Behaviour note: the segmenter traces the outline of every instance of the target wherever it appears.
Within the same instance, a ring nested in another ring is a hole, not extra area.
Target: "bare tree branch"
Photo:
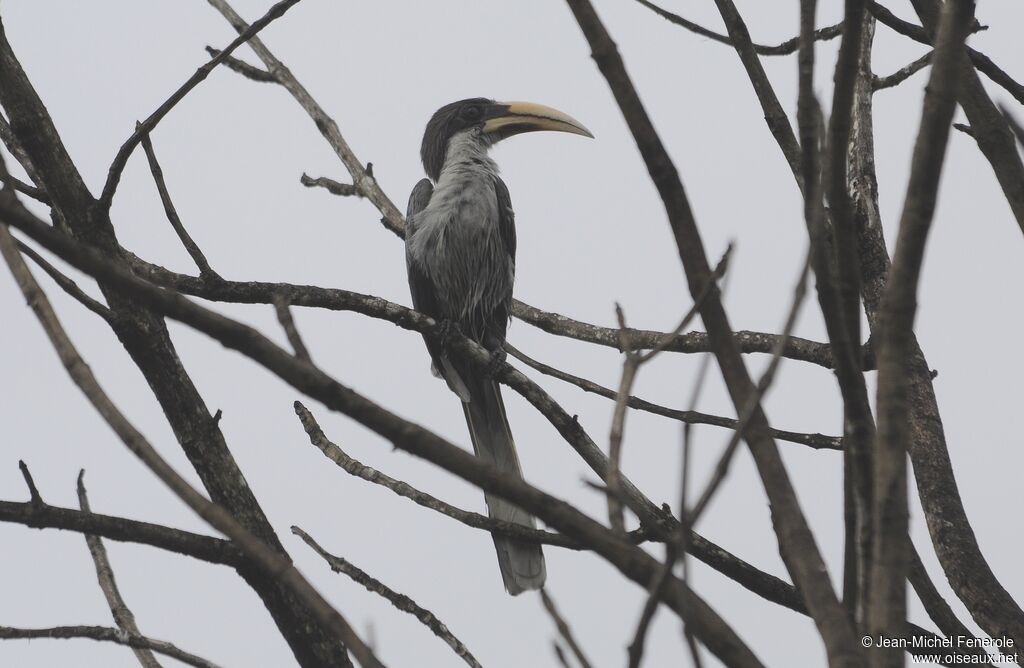
[[[700,294],[673,332],[667,334],[646,354],[635,353],[629,341],[624,315],[621,308],[616,303],[616,312],[620,328],[620,337],[625,355],[619,389],[616,395],[609,441],[609,465],[607,483],[610,492],[607,496],[610,523],[613,529],[625,532],[622,504],[619,500],[621,495],[620,470],[622,444],[627,404],[630,397],[633,384],[640,367],[665,349],[683,330],[687,329],[705,300],[714,291],[718,290],[717,283],[726,271],[733,246],[730,244],[715,268]]]
[[[260,39],[254,38],[248,41],[250,46],[263,63],[276,82],[286,89],[314,121],[323,136],[350,173],[354,187],[366,197],[383,215],[382,224],[398,235],[404,232],[404,218],[398,209],[379,187],[371,172],[358,160],[341,133],[336,122],[331,118],[287,68],[264,45]],[[242,36],[251,30],[226,0],[207,0]]]
[[[180,649],[170,643],[130,633],[118,628],[91,626],[68,626],[34,629],[23,629],[0,626],[0,639],[38,639],[42,638],[59,639],[74,639],[79,638],[112,643],[130,647],[136,650],[157,652],[196,668],[219,668],[216,664]]]
[[[844,453],[844,602],[862,633],[865,629],[866,610],[868,606],[873,533],[873,469],[872,458],[876,429],[863,374],[857,372],[857,352],[851,348],[846,357],[848,363],[839,386],[844,398],[844,433],[849,435],[849,444]],[[859,329],[861,313],[859,298],[863,293],[861,239],[864,230],[873,227],[881,229],[877,182],[874,166],[872,58],[876,25],[875,19],[869,14],[863,15],[862,38],[856,65],[852,96],[850,100],[851,125],[844,151],[846,155],[845,176],[849,207],[845,212],[844,224],[853,229],[842,234],[842,252],[848,265],[854,264],[860,294],[845,297],[858,300],[857,308],[845,316],[857,322],[857,341],[861,335]],[[854,275],[847,266],[847,277]]]
[[[114,316],[111,310],[105,305],[90,296],[79,287],[76,282],[63,274],[47,261],[32,248],[21,241],[17,241],[17,246],[20,252],[27,256],[56,282],[59,287],[89,310],[98,315],[109,323]]]
[[[452,634],[445,624],[430,611],[422,607],[406,595],[398,593],[341,557],[328,553],[310,536],[299,527],[293,526],[291,530],[328,563],[332,571],[344,574],[371,592],[377,594],[388,601],[396,608],[415,617],[433,633],[442,640],[466,663],[474,668],[481,668],[480,664],[460,640]]]
[[[351,184],[342,183],[325,177],[319,177],[313,178],[303,173],[300,179],[301,184],[309,188],[319,187],[325,189],[332,194],[345,197],[364,197],[363,193],[355,186]]]
[[[970,122],[978,147],[990,164],[1020,228],[1024,233],[1024,163],[1016,147],[1013,134],[1004,116],[992,101],[978,75],[972,62],[960,47],[957,52],[957,66],[959,70],[958,100]],[[911,0],[930,37],[938,35],[939,13],[942,4],[938,0]],[[1018,100],[1024,103],[1024,95]]]
[[[703,424],[731,429],[736,429],[738,420],[689,410],[678,410],[655,404],[631,395],[626,400],[628,407],[674,419],[689,425]],[[585,391],[614,400],[616,396],[616,391],[584,378],[565,372],[533,359],[507,342],[503,347],[508,353],[528,366],[543,374],[569,383]],[[815,433],[811,434],[774,429],[770,430],[775,439],[801,444],[817,449],[842,450],[842,438]]]
[[[228,303],[271,304],[276,296],[282,295],[294,306],[353,311],[372,317],[385,319],[407,328],[411,310],[380,298],[344,290],[307,285],[253,281],[211,281],[170,271],[163,267],[129,256],[133,270],[155,284],[208,300]],[[546,332],[617,349],[621,346],[616,328],[593,325],[514,300],[512,312],[515,317]],[[710,352],[709,338],[705,332],[690,332],[678,335],[665,344],[666,332],[627,328],[628,337],[640,351],[662,345],[666,351],[690,354]],[[786,345],[783,356],[788,359],[807,362],[831,369],[833,362],[830,345],[792,336]],[[737,330],[733,335],[742,352],[771,354],[780,339],[776,334]],[[873,368],[874,356],[868,348],[864,350],[865,371]]]
[[[775,95],[770,82],[755,51],[746,25],[732,1],[715,0],[729,33],[731,41],[752,84],[761,106],[770,131],[780,147],[799,185],[804,188],[801,166],[801,148],[788,117]]]
[[[265,83],[277,83],[277,79],[272,73],[250,64],[233,56],[227,56],[222,62],[228,68],[254,81]],[[204,48],[211,57],[216,57],[222,53],[220,50],[208,46]]]
[[[19,468],[30,494],[30,506],[38,508],[45,505],[40,494],[29,469],[27,465],[23,460],[18,460]]]
[[[275,310],[278,320],[285,332],[288,340],[298,358],[308,362],[312,361],[309,352],[302,339],[299,333],[291,313],[288,299],[279,295],[274,298],[274,304]]]
[[[42,202],[45,197],[45,204],[51,204],[49,196],[39,186],[42,181],[30,157],[15,135],[7,119],[0,115],[0,139],[10,153],[22,167],[36,186],[25,186],[36,188],[38,196],[34,198]],[[8,174],[8,179],[18,191],[33,196],[17,185],[18,181]]]
[[[773,355],[768,366],[758,382],[755,393],[751,397],[740,416],[738,427],[731,437],[716,466],[711,479],[704,491],[692,508],[685,513],[685,522],[690,528],[695,525],[725,478],[732,458],[739,445],[754,412],[763,397],[773,382],[781,357],[781,351],[784,344],[780,343],[777,354]],[[784,325],[782,337],[783,342],[793,330],[805,297],[810,268],[810,251],[808,251]]]
[[[863,618],[870,553],[860,547],[866,545],[862,533],[868,531],[870,512],[870,452],[876,432],[861,360],[860,297],[860,266],[852,195],[849,191],[849,151],[855,116],[856,99],[865,56],[870,54],[874,25],[867,23],[863,0],[847,0],[845,22],[852,28],[845,33],[835,67],[832,112],[824,149],[819,129],[822,113],[813,92],[814,52],[810,34],[814,19],[814,2],[803,3],[799,111],[800,136],[803,154],[805,217],[812,248],[812,261],[817,281],[818,301],[836,358],[836,376],[843,401],[844,429],[844,514],[850,521],[844,555],[843,599],[852,619],[859,624]],[[831,207],[827,215],[821,197],[826,196]]]
[[[908,400],[911,371],[916,294],[925,244],[934,213],[939,182],[962,70],[960,63],[961,48],[974,14],[974,0],[950,0],[945,7],[939,27],[932,69],[927,89],[888,286],[882,301],[878,388],[878,435],[874,452],[874,535],[867,623],[870,634],[882,634],[903,624],[906,616],[906,582],[909,566],[908,516],[906,478],[907,442],[911,439],[913,421]],[[879,668],[903,665],[902,651],[876,647],[869,655],[873,667]]]
[[[993,637],[1018,637],[1009,628],[1022,628],[1024,613],[996,578],[981,552],[967,518],[952,469],[931,376],[923,374],[914,379],[911,389],[911,407],[913,412],[915,437],[910,443],[918,490],[936,552],[954,589],[980,624]],[[862,165],[856,179],[858,214],[862,220],[859,244],[864,275],[862,287],[865,309],[874,336],[878,334],[877,321],[880,302],[890,264],[877,207],[877,185],[874,173],[869,109],[861,118],[858,140],[862,147],[854,157]],[[916,368],[927,369],[927,361],[916,342],[913,351]],[[886,22],[885,10],[872,1],[870,9],[880,22]],[[776,135],[785,156],[793,149]],[[868,105],[869,96],[861,96],[862,105]],[[1002,620],[1017,620],[1008,625]],[[920,41],[927,41],[922,31]],[[797,182],[803,184],[796,171]]]
[[[337,633],[365,668],[381,668],[381,664],[361,641],[341,615],[335,611],[282,554],[275,551],[241,525],[237,520],[220,506],[207,500],[176,472],[169,465],[137,429],[129,423],[101,388],[87,365],[78,354],[56,317],[45,296],[27,268],[6,226],[0,225],[0,250],[17,282],[73,381],[130,450],[201,517],[233,540],[258,567],[278,581],[287,585],[310,609],[323,624]],[[0,195],[5,212],[20,206],[6,188]],[[20,213],[30,216],[27,211],[21,209]]]
[[[318,448],[325,456],[351,475],[381,486],[424,507],[435,511],[470,527],[505,535],[522,540],[578,550],[587,548],[583,545],[560,534],[493,519],[481,514],[460,509],[417,489],[405,482],[391,477],[354,459],[327,437],[314,417],[301,402],[296,401],[294,407],[296,413],[312,444]],[[640,529],[632,534],[638,543],[646,537]]]
[[[141,638],[142,634],[137,625],[134,615],[125,602],[116,582],[105,547],[98,536],[85,533],[85,539],[96,569],[98,581],[110,608],[113,618],[119,629],[130,636]],[[160,664],[156,659],[151,649],[137,646],[133,651],[143,668],[160,668]],[[84,468],[78,475],[77,491],[82,513],[91,513],[84,481]]]
[[[747,440],[772,506],[772,517],[786,566],[804,597],[823,638],[833,667],[860,664],[860,651],[851,626],[831,586],[823,560],[800,508],[763,411],[756,408],[752,415]],[[632,133],[665,207],[692,295],[695,300],[709,280],[711,272],[693,214],[676,170],[642,105],[613,42],[588,0],[567,0],[590,45],[595,61],[607,80]],[[713,293],[702,306],[701,315],[708,330],[714,352],[730,395],[739,413],[756,391],[732,336],[728,320],[720,300]],[[720,9],[733,4],[725,0],[717,0]]]
[[[949,637],[956,638],[975,639],[974,635],[956,616],[948,604],[939,593],[927,572],[916,549],[911,541],[909,547],[911,560],[908,578],[929,616],[943,634]],[[980,642],[972,643],[963,643],[980,659],[984,659],[984,663],[991,664],[991,657]]]
[[[573,653],[579,663],[581,668],[591,668],[591,664],[586,657],[574,636],[570,627],[547,592],[543,587],[540,591],[540,595],[543,605],[555,624],[560,635]]]
[[[181,447],[212,498],[239,520],[248,530],[284,555],[284,548],[228,448],[215,416],[211,415],[177,353],[164,320],[101,282],[99,286],[116,317],[110,322],[116,336],[147,381]],[[18,61],[0,22],[0,100],[10,120],[12,131],[30,159],[40,184],[55,203],[51,215],[59,229],[98,248],[102,263],[122,267],[128,253],[119,245],[107,210],[95,200],[70,156],[43,103]],[[352,665],[340,637],[319,622],[286,585],[257,568],[238,568],[238,574],[257,592],[300,664],[306,666],[330,664]]]
[[[223,280],[211,267],[206,257],[187,231],[180,219],[167,188],[162,169],[157,159],[149,133],[142,135],[141,141],[155,183],[168,220],[183,245],[199,269],[202,276],[206,276],[214,280]]]
[[[967,46],[967,52],[974,66],[996,84],[1004,88],[1020,103],[1024,104],[1024,86],[1016,81],[984,54]],[[932,45],[932,40],[925,28],[903,20],[897,17],[889,10],[874,0],[870,0],[869,5],[870,12],[876,19],[896,32],[923,44]],[[974,21],[971,27],[971,33],[987,29]]]
[[[19,503],[0,500],[0,522],[14,523],[37,529],[50,528],[73,531],[119,541],[147,545],[194,558],[214,564],[237,566],[243,562],[243,555],[228,541],[145,522],[52,506],[39,501],[35,502]]]
[[[28,196],[45,205],[49,206],[51,202],[49,198],[43,190],[39,188],[20,181],[12,176],[8,175],[8,183],[16,190]]]
[[[530,530],[523,527],[493,520],[485,516],[456,508],[421,491],[402,481],[396,480],[355,460],[327,438],[313,416],[300,402],[296,402],[295,409],[312,443],[330,459],[352,475],[382,486],[422,506],[439,512],[473,528],[500,533],[517,538],[575,550],[590,549],[588,545],[558,533],[540,530]],[[792,585],[759,570],[691,530],[688,540],[690,554],[759,596],[788,607],[805,612]],[[631,542],[638,544],[650,538],[652,525],[647,524],[628,534]],[[673,535],[676,529],[672,529],[666,536]]]
[[[557,660],[562,668],[571,668],[567,658],[563,650],[557,641],[552,641],[552,646]]]
[[[21,230],[75,267],[103,280],[162,313],[191,326],[260,363],[293,386],[338,411],[355,418],[401,448],[422,457],[531,512],[555,528],[590,545],[634,581],[647,584],[658,563],[640,549],[586,517],[572,507],[520,481],[501,476],[495,469],[450,443],[402,419],[342,385],[311,364],[294,357],[251,328],[199,307],[180,295],[152,286],[120,267],[104,261],[102,254],[59,235],[28,212],[0,199],[0,219]],[[718,614],[675,578],[665,592],[666,600],[676,613],[686,618],[700,639],[714,654],[741,666],[762,665]],[[529,394],[537,406],[543,406],[550,420],[553,408],[560,432],[581,452],[599,475],[607,465],[602,454],[581,428],[538,388],[504,362],[494,373],[495,378]],[[493,368],[494,361],[490,354],[464,336],[447,340],[449,348],[483,370]],[[434,323],[429,332],[440,339],[440,328]],[[298,572],[291,568],[279,578]],[[663,518],[655,509],[653,516]],[[628,494],[632,485],[625,485]],[[349,638],[350,628],[343,637]]]
[[[703,27],[663,8],[647,0],[635,0],[640,4],[654,12],[665,19],[690,31],[719,43],[729,45],[733,44],[729,36],[720,34]],[[758,44],[753,44],[754,51],[759,55],[766,56],[775,56],[788,55],[797,51],[799,38],[795,37],[773,46],[769,46]],[[842,34],[843,23],[839,23],[815,31],[814,37],[815,41],[828,41]]]
[[[883,77],[874,76],[872,86],[874,91],[895,87],[929,65],[932,58],[933,52],[929,51],[923,55],[891,74]]]

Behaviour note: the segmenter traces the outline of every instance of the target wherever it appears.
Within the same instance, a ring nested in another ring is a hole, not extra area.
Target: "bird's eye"
[[[483,114],[483,108],[475,105],[471,106],[465,107],[460,114],[464,120],[471,121],[479,121]]]

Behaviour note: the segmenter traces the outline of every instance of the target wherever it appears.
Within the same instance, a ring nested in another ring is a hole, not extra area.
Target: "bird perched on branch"
[[[503,347],[511,309],[515,267],[516,235],[509,193],[487,151],[498,141],[521,133],[546,130],[593,136],[584,126],[564,113],[542,105],[471,98],[440,107],[427,124],[420,153],[427,177],[415,185],[407,208],[406,253],[409,283],[415,308],[480,344],[498,360],[504,357]],[[426,343],[433,362],[433,370],[461,400],[476,455],[508,475],[522,476],[498,383],[481,370],[447,353],[444,344],[427,339]],[[542,587],[547,573],[540,545],[493,534],[504,586],[511,595]],[[499,497],[485,495],[489,517],[535,529],[535,518]]]

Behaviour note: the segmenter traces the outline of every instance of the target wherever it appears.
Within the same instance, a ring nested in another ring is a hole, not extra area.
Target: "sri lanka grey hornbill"
[[[535,104],[474,98],[448,104],[437,111],[426,126],[420,154],[428,177],[415,185],[407,208],[406,253],[409,283],[415,308],[469,337],[497,356],[501,357],[511,308],[515,267],[516,235],[509,193],[487,151],[495,142],[523,132],[550,130],[592,136],[579,122],[556,110]],[[509,475],[522,476],[498,384],[485,373],[447,353],[444,346],[427,339],[427,347],[433,361],[433,370],[461,400],[476,455]],[[543,586],[546,574],[541,545],[493,535],[505,589],[512,595]],[[489,494],[485,496],[489,517],[534,528],[535,518],[506,501]]]

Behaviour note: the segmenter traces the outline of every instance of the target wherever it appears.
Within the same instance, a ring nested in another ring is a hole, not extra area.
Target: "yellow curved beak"
[[[497,102],[482,128],[485,133],[498,135],[502,138],[525,132],[536,131],[556,131],[580,135],[593,138],[593,134],[577,120],[567,114],[547,106],[528,102]]]

